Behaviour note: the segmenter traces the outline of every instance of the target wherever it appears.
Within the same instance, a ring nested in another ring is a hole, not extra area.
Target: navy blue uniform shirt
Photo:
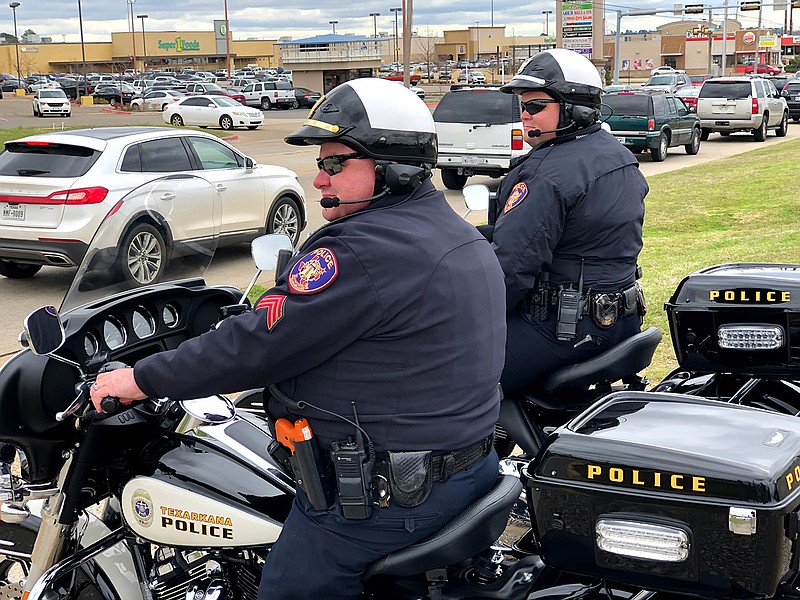
[[[443,196],[428,180],[409,197],[387,196],[368,208],[328,224],[309,238],[253,312],[224,320],[216,330],[184,342],[179,348],[138,361],[134,373],[137,384],[149,396],[181,399],[277,384],[285,394],[352,419],[351,401],[355,402],[360,421],[378,450],[452,450],[465,447],[492,433],[499,410],[498,383],[503,366],[505,343],[505,291],[501,269],[488,242],[450,208]],[[353,426],[309,408],[293,415],[307,418],[321,443],[354,435]],[[278,416],[287,414],[287,409],[273,400],[269,410]]]
[[[489,223],[495,225],[490,235],[505,276],[508,308],[518,307],[533,288],[537,277],[543,271],[549,271],[550,284],[568,283],[577,284],[583,258],[584,288],[599,292],[617,292],[633,283],[638,254],[642,248],[642,227],[644,215],[644,199],[649,189],[633,154],[597,124],[570,135],[556,138],[538,145],[522,158],[502,181],[496,205],[490,208]]]

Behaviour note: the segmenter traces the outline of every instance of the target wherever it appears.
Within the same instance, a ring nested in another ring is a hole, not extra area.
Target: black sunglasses
[[[360,153],[352,153],[350,154],[333,155],[322,158],[317,158],[316,161],[318,169],[325,171],[328,175],[332,176],[340,173],[343,169],[343,163],[352,159],[365,158]]]
[[[526,102],[520,101],[521,111],[527,112],[532,116],[537,114],[545,109],[548,104],[558,104],[560,101],[553,99],[534,99]]]

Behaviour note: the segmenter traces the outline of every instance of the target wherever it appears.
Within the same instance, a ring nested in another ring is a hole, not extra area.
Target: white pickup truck
[[[286,109],[291,108],[296,99],[293,87],[289,82],[281,81],[262,82],[252,82],[240,91],[245,97],[245,103],[249,106],[259,107],[263,110],[268,110],[274,107],[280,107]]]

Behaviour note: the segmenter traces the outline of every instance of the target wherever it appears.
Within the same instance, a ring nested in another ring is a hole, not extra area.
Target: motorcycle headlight
[[[783,347],[785,339],[784,329],[779,325],[757,324],[731,324],[718,327],[718,344],[721,349],[744,350],[774,350]]]
[[[663,562],[682,562],[688,558],[690,545],[688,533],[680,528],[671,526],[627,520],[600,518],[596,523],[596,544],[601,550],[618,555]]]

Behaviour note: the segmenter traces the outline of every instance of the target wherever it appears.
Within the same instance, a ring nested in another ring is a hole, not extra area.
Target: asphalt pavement
[[[309,224],[304,236],[324,223],[316,206],[319,197],[312,183],[317,171],[313,161],[318,149],[287,146],[282,138],[300,126],[308,113],[308,109],[273,110],[266,113],[265,123],[255,131],[237,130],[228,137],[228,141],[259,163],[282,165],[295,171],[305,191],[309,215]],[[23,280],[0,279],[0,364],[19,349],[17,339],[25,316],[34,309],[44,305],[59,305],[76,272],[75,268],[44,267],[35,277]],[[41,127],[43,131],[78,126],[164,125],[160,113],[149,113],[117,111],[107,106],[73,106],[72,118],[33,117],[30,98],[19,98],[7,94],[0,102],[0,128]],[[736,134],[725,138],[715,135],[702,144],[698,156],[687,156],[682,148],[671,148],[665,162],[654,163],[647,153],[638,156],[642,171],[647,176],[696,165],[800,137],[800,125],[790,124],[788,137],[779,139],[770,131],[766,143],[754,143],[751,136]],[[206,278],[212,284],[230,284],[243,287],[248,283],[254,272],[247,244],[219,249]],[[461,193],[445,189],[437,170],[433,180],[437,188],[445,191],[446,198],[457,213],[463,214],[465,209]],[[471,177],[468,183],[484,183],[495,187],[498,181],[485,177]],[[471,223],[486,221],[485,213],[476,213],[469,216]],[[266,273],[260,282],[269,286],[270,279]]]

